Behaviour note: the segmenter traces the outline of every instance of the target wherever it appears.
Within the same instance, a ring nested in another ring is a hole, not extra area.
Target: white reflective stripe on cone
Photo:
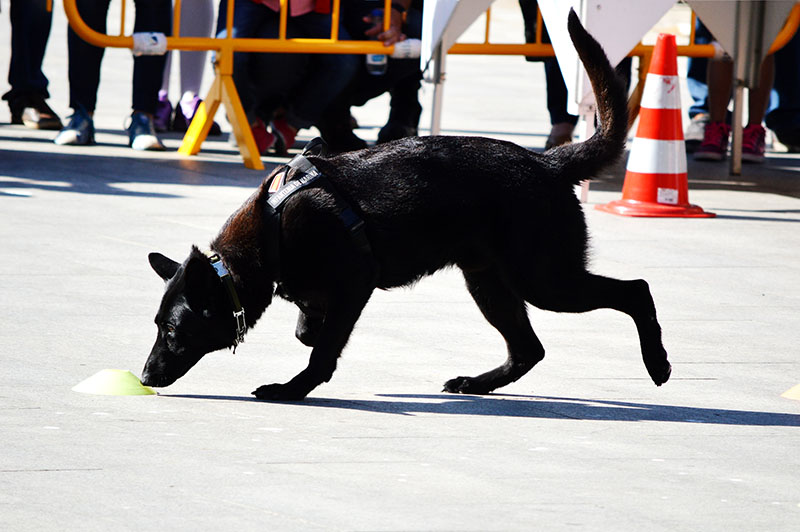
[[[642,94],[640,106],[652,109],[681,109],[680,96],[680,88],[678,76],[667,76],[649,73],[646,75],[645,87]]]
[[[629,158],[627,164],[626,169],[634,172],[643,173],[677,174],[687,173],[687,165],[684,140],[674,141],[650,139],[635,137],[631,145]]]

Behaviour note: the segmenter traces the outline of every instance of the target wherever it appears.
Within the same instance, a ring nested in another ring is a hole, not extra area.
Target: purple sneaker
[[[162,132],[168,131],[170,125],[173,109],[171,104],[168,99],[168,94],[164,91],[159,91],[159,95],[158,100],[153,118],[153,124],[156,132]]]

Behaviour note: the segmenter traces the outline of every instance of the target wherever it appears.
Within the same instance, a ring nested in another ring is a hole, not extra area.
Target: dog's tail
[[[568,18],[568,29],[573,43],[586,70],[594,92],[598,113],[598,126],[594,136],[581,143],[564,145],[550,150],[545,154],[560,170],[559,174],[570,180],[574,184],[594,176],[601,170],[617,160],[623,152],[627,136],[627,100],[624,86],[616,74],[600,44],[583,28],[575,11],[571,9]]]

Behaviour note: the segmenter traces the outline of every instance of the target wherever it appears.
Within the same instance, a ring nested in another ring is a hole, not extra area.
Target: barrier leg
[[[201,102],[196,111],[192,121],[188,128],[178,152],[184,155],[195,155],[200,151],[202,143],[206,138],[213,123],[213,119],[221,102],[221,84],[218,76],[214,81],[205,100]]]
[[[431,135],[439,135],[441,130],[441,119],[443,100],[445,62],[447,54],[443,51],[440,43],[434,55],[432,81],[434,84],[434,90],[431,117]]]
[[[221,90],[222,100],[225,105],[241,155],[243,157],[245,166],[252,169],[263,170],[264,166],[261,160],[260,155],[251,131],[248,120],[244,111],[233,81],[232,77],[227,75],[220,75]]]
[[[739,176],[742,172],[742,151],[743,129],[743,101],[744,85],[738,80],[734,80],[734,99],[732,122],[732,136],[730,166],[730,176]]]

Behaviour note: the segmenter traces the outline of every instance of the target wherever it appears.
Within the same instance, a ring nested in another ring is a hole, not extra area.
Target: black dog
[[[149,258],[153,269],[168,283],[156,319],[159,334],[143,371],[143,384],[164,387],[178,379],[208,352],[236,345],[269,305],[274,294],[296,303],[300,309],[296,337],[313,348],[308,366],[287,383],[262,386],[252,393],[260,399],[298,400],[332,377],[339,357],[372,291],[407,285],[446,266],[455,265],[462,269],[468,289],[486,318],[507,341],[508,358],[501,366],[476,377],[458,377],[444,383],[447,392],[485,394],[519,379],[544,357],[544,350],[527,319],[526,302],[547,310],[578,313],[606,307],[629,314],[637,326],[645,366],[657,386],[667,381],[671,373],[648,285],[644,280],[622,281],[587,273],[587,229],[573,186],[618,159],[625,147],[627,118],[625,93],[599,44],[585,31],[573,11],[567,27],[595,90],[600,121],[596,134],[584,143],[561,146],[540,155],[507,142],[480,138],[444,137],[409,138],[368,149],[329,157],[305,155],[276,170],[227,222],[211,245],[211,259],[195,247],[182,265],[154,252]],[[287,181],[279,193],[269,194],[273,179]]]

